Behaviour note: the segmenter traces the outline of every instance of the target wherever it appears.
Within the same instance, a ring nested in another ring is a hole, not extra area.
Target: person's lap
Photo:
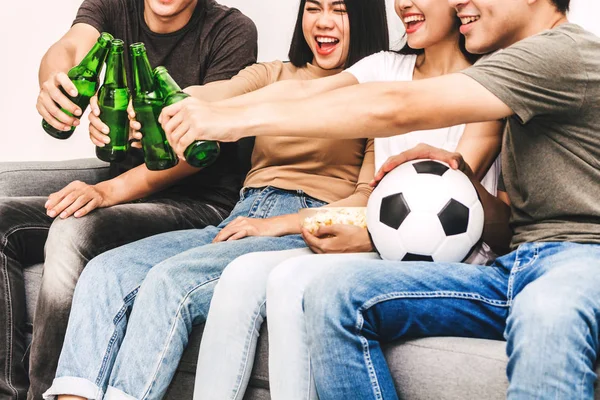
[[[168,378],[174,371],[178,360],[178,352],[187,344],[188,328],[205,320],[214,285],[224,267],[237,256],[251,252],[296,248],[305,245],[299,235],[280,237],[251,237],[235,241],[211,243],[220,229],[238,216],[266,217],[294,212],[308,204],[302,193],[281,191],[273,188],[251,191],[235,208],[230,217],[217,227],[212,226],[201,230],[190,230],[165,233],[141,240],[105,253],[92,260],[84,272],[76,290],[72,320],[77,321],[85,320],[86,308],[85,304],[94,302],[96,296],[113,298],[108,303],[120,303],[106,312],[119,312],[123,299],[135,298],[128,324],[127,332],[116,357],[110,384],[127,393],[139,393],[141,385],[146,384],[148,376],[160,376],[160,387],[166,389]],[[160,349],[170,355],[168,361],[160,364],[156,368],[168,367],[164,373],[156,374],[140,369],[133,380],[126,378],[132,374],[129,362],[146,365],[150,369],[155,367],[155,359],[142,363],[138,360],[153,356]],[[185,310],[186,318],[173,320],[173,316],[178,314],[182,306]],[[103,287],[120,287],[117,295],[114,290],[102,291]],[[149,313],[157,317],[150,321],[144,316]],[[148,334],[148,330],[156,333],[153,340]],[[96,293],[87,297],[85,293]],[[167,336],[165,332],[176,332]],[[146,347],[146,351],[139,350]]]
[[[519,304],[541,304],[551,297],[561,299],[557,308],[567,308],[569,303],[581,304],[580,300],[566,301],[575,297],[567,288],[572,281],[577,281],[582,293],[591,294],[600,302],[600,277],[596,272],[600,261],[600,247],[573,244],[536,243],[524,245],[509,255],[499,258],[492,267],[483,267],[461,264],[403,263],[380,261],[363,261],[329,262],[323,258],[316,258],[309,263],[335,264],[341,268],[331,268],[310,284],[305,294],[304,304],[309,332],[309,341],[319,389],[328,399],[334,393],[342,393],[357,382],[366,381],[364,397],[369,399],[375,392],[395,398],[394,388],[381,351],[381,344],[404,337],[437,336],[455,336],[502,339],[508,317],[521,320],[532,315],[531,311],[515,313],[520,310]],[[350,367],[349,354],[355,354],[357,368]],[[599,306],[591,301],[587,310],[598,310]],[[509,344],[513,333],[507,328]],[[557,285],[564,289],[556,290]]]

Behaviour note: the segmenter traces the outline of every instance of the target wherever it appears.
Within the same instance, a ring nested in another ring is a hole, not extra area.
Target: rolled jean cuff
[[[109,386],[107,389],[104,399],[107,400],[137,400],[135,397],[131,396],[116,388]]]
[[[102,399],[102,390],[94,383],[84,378],[65,376],[53,380],[52,386],[43,394],[43,398],[47,400],[56,400],[58,395],[70,395],[79,396],[91,400],[97,400]]]

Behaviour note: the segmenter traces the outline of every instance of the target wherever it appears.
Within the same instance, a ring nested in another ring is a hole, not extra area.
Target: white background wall
[[[48,48],[67,31],[82,0],[33,0],[4,2],[0,11],[0,37],[4,38],[0,60],[0,74],[2,78],[0,94],[0,161],[57,160],[94,157],[94,148],[89,140],[87,132],[87,119],[84,115],[82,123],[71,138],[65,141],[58,141],[45,134],[40,125],[41,119],[34,108],[39,90],[37,76],[40,59]],[[297,10],[298,0],[219,0],[224,4],[238,8],[255,21],[259,31],[259,60],[285,59]],[[600,24],[597,18],[600,14],[600,5],[597,0],[572,0],[571,20],[578,23],[600,35]],[[393,44],[400,40],[402,29],[398,19],[393,12],[393,0],[387,0]]]

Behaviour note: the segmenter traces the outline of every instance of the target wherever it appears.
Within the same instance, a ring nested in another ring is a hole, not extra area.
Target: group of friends
[[[166,171],[148,171],[134,143],[125,163],[111,165],[109,178],[93,184],[76,180],[46,197],[0,197],[0,398],[5,399],[161,399],[173,378],[193,326],[205,323],[197,366],[194,399],[242,399],[249,382],[260,326],[268,318],[270,391],[272,399],[398,399],[381,345],[408,337],[453,336],[507,340],[509,399],[593,399],[599,341],[600,281],[600,39],[567,19],[569,0],[395,0],[395,11],[405,27],[406,45],[391,52],[384,0],[301,0],[287,61],[256,63],[257,31],[250,18],[213,0],[84,0],[69,31],[47,51],[40,65],[37,111],[51,125],[64,131],[78,125],[82,111],[62,93],[77,90],[65,73],[87,53],[102,31],[131,43],[144,41],[152,67],[163,64],[191,97],[164,109],[159,120],[178,156],[195,140],[216,140],[222,144],[218,162],[199,171],[183,162]],[[482,241],[466,263],[386,262],[377,255],[365,228],[336,224],[311,233],[301,228],[300,208],[366,206],[372,188],[391,170],[408,160],[436,159],[464,172],[474,183],[486,214]],[[32,345],[27,349],[23,268],[30,263],[44,261],[44,272],[34,318]],[[89,132],[93,144],[103,147],[109,138],[96,102],[92,99]],[[143,129],[131,110],[131,139],[140,140]]]

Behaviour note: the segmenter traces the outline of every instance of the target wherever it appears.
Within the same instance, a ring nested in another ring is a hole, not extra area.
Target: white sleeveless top
[[[425,143],[435,147],[442,148],[449,151],[455,151],[465,128],[465,124],[450,127],[431,130],[417,131],[385,138],[375,138],[374,142],[375,148],[375,166],[377,171],[389,157],[394,156],[412,148],[421,143]],[[345,71],[351,74],[361,83],[383,81],[412,81],[417,57],[416,55],[404,55],[391,52],[380,52],[361,60]],[[498,157],[480,183],[493,195],[497,196],[498,184],[501,171],[500,157]],[[477,264],[489,264],[496,256],[487,245],[483,242],[481,247],[471,255],[466,262]]]

